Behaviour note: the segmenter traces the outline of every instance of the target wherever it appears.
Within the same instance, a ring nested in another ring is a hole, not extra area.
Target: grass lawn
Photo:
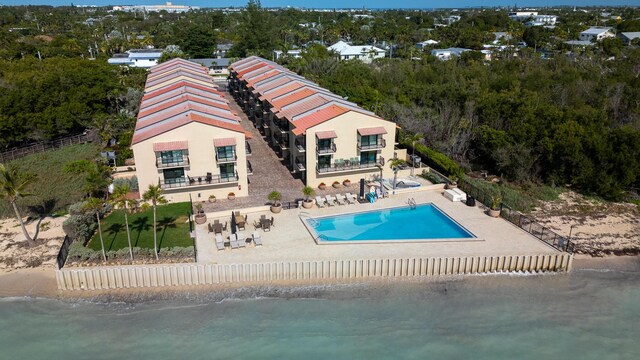
[[[99,147],[93,144],[82,144],[64,147],[58,150],[35,154],[15,160],[10,163],[18,166],[21,172],[37,174],[38,178],[29,189],[34,196],[19,199],[18,204],[24,216],[28,213],[27,209],[37,213],[43,212],[47,213],[62,212],[66,213],[68,206],[82,199],[83,176],[65,173],[64,168],[67,163],[84,159],[89,160],[93,159],[98,155]],[[13,212],[6,201],[0,201],[0,217],[14,217]]]
[[[159,248],[195,246],[189,235],[188,213],[191,207],[189,202],[161,205],[157,206],[157,239]],[[106,251],[117,250],[128,247],[127,236],[123,211],[117,210],[102,220],[101,224]],[[147,248],[153,248],[153,209],[149,208],[148,210],[134,214],[129,214],[128,218],[131,235],[132,247]],[[87,246],[95,250],[101,250],[101,245],[97,231]]]

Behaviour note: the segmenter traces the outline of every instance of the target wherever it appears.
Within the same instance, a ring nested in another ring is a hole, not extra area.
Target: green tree
[[[103,262],[107,261],[105,248],[101,229],[100,214],[105,204],[104,200],[97,198],[92,197],[88,198],[85,207],[87,210],[95,213],[96,218],[98,226],[98,232],[102,250]]]
[[[130,188],[128,184],[121,184],[123,185],[116,186],[114,190],[112,199],[111,201],[114,207],[118,207],[122,209],[124,213],[125,222],[125,226],[127,234],[128,245],[130,254],[130,258],[133,262],[133,253],[131,240],[130,231],[128,220],[128,213],[131,208],[135,207],[136,200],[130,199],[126,196],[130,193]]]
[[[17,200],[23,197],[32,195],[27,190],[30,185],[35,179],[35,177],[27,174],[19,173],[18,169],[14,167],[7,167],[3,164],[0,163],[0,199],[4,199],[10,203],[21,226],[25,239],[30,246],[35,246],[35,239],[30,236],[27,230],[17,205]]]
[[[163,204],[167,202],[162,194],[162,190],[159,185],[149,185],[148,189],[143,195],[143,201],[151,201],[153,209],[153,226],[154,248],[154,253],[157,261],[158,260],[157,235],[157,230],[156,209],[158,204]]]

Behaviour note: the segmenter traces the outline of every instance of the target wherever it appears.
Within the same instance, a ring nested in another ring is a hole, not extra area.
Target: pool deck
[[[503,219],[486,216],[484,205],[469,207],[460,202],[451,202],[442,196],[443,189],[436,189],[398,193],[388,198],[371,203],[317,208],[284,210],[278,215],[259,209],[255,212],[239,209],[242,214],[248,213],[248,224],[246,230],[242,231],[247,238],[255,231],[261,234],[263,245],[256,247],[249,243],[246,248],[217,250],[215,246],[213,234],[207,232],[206,224],[196,226],[196,243],[198,254],[198,263],[230,264],[275,262],[280,261],[303,261],[427,257],[497,256],[502,255],[536,255],[559,254],[557,250],[551,247]],[[300,218],[301,213],[309,217],[332,215],[406,205],[408,198],[414,198],[417,203],[433,203],[476,236],[480,241],[464,241],[405,243],[399,242],[317,245]],[[274,216],[274,225],[270,231],[254,230],[253,223],[261,215]],[[229,220],[229,215],[217,217],[215,213],[209,215],[208,222],[218,219],[223,223]],[[225,232],[225,238],[230,234]]]

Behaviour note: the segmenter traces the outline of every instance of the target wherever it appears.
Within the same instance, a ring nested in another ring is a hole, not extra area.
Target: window
[[[234,146],[223,146],[221,147],[216,147],[216,151],[218,160],[226,161],[230,160],[234,160],[235,158]]]
[[[182,150],[175,150],[171,151],[161,151],[160,153],[161,163],[164,165],[178,164],[183,162],[184,160],[184,154]]]
[[[318,149],[321,150],[328,150],[331,148],[332,140],[330,139],[318,139]]]
[[[370,135],[366,136],[361,136],[360,142],[361,140],[361,145],[363,148],[373,146],[375,146],[377,143],[378,136],[376,135]]]
[[[226,164],[220,164],[219,169],[220,167],[220,175],[221,179],[227,179],[235,177],[235,167],[233,163],[230,163]]]
[[[163,175],[165,184],[173,184],[186,183],[185,178],[184,169],[180,168],[175,168],[177,169],[169,169],[163,170]]]
[[[374,151],[370,151],[366,152],[361,152],[360,155],[360,164],[371,164],[375,163],[376,159],[376,154],[378,154]]]
[[[327,156],[318,156],[318,168],[322,169],[323,168],[329,168],[331,165],[331,156],[329,155]]]

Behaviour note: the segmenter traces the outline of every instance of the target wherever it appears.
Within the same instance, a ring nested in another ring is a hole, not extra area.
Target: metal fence
[[[575,244],[568,238],[558,234],[546,227],[534,221],[529,217],[513,209],[506,204],[501,203],[500,208],[500,216],[515,225],[556,249],[570,253],[574,253],[575,249]],[[486,206],[492,202],[493,194],[479,188],[465,181],[461,180],[458,184],[461,189],[474,198]]]
[[[73,242],[71,238],[69,236],[65,236],[64,240],[62,244],[56,259],[58,269],[62,269],[64,265],[66,262],[69,252],[69,248],[72,242]]]
[[[6,151],[0,153],[0,163],[4,163],[33,154],[72,145],[80,144],[94,141],[96,135],[92,132],[88,132],[86,133],[72,136],[53,140],[49,140],[36,143],[27,146],[16,148]]]

